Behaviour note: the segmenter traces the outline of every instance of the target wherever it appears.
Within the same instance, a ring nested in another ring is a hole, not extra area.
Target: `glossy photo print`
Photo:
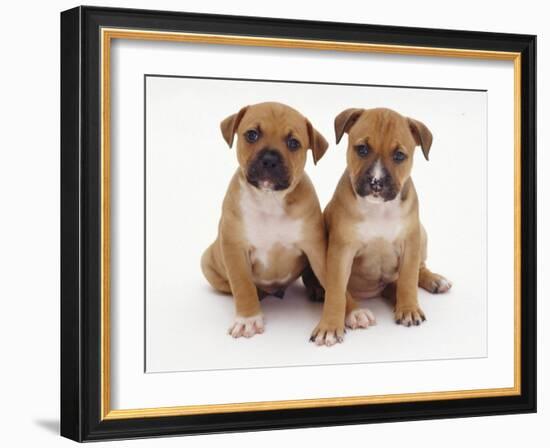
[[[487,92],[483,90],[450,89],[395,86],[151,75],[145,75],[144,223],[145,321],[145,371],[149,373],[479,358],[487,357],[487,160]]]

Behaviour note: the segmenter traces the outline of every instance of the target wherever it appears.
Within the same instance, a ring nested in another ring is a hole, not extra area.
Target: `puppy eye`
[[[296,139],[292,137],[289,137],[287,141],[287,145],[290,150],[294,151],[300,148],[300,142]]]
[[[245,132],[245,136],[246,140],[250,143],[254,143],[257,142],[260,136],[259,132],[257,130],[253,129]]]
[[[402,162],[403,161],[407,158],[407,156],[404,152],[400,150],[396,150],[393,155],[393,160],[398,163]]]
[[[355,146],[357,153],[360,157],[366,157],[370,151],[368,145],[364,144],[360,144]]]

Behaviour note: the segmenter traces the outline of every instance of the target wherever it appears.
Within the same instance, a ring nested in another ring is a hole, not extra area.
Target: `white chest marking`
[[[276,245],[291,248],[301,239],[302,231],[302,221],[290,218],[284,208],[284,198],[282,192],[262,191],[245,184],[241,184],[240,205],[243,219],[245,236],[250,245],[254,247],[254,257],[266,267],[268,263],[268,256],[272,247]]]
[[[400,194],[394,200],[385,202],[373,202],[368,197],[359,199],[360,209],[365,218],[357,225],[356,229],[361,240],[365,243],[373,239],[381,238],[391,243],[395,241],[402,229],[402,222],[401,209],[400,205],[401,201]]]

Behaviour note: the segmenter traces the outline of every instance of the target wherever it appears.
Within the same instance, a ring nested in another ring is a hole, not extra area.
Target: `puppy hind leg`
[[[419,280],[418,284],[420,287],[433,294],[443,293],[448,291],[452,287],[452,282],[447,279],[441,275],[436,273],[431,272],[425,265],[426,264],[422,263],[419,270]]]
[[[421,226],[421,261],[419,271],[419,277],[418,286],[433,294],[442,293],[446,292],[452,287],[452,282],[440,275],[432,272],[426,267],[427,251],[427,233],[425,230],[424,226]]]
[[[231,290],[229,282],[226,277],[222,267],[220,267],[218,262],[216,262],[215,255],[217,241],[216,241],[208,247],[201,257],[201,267],[203,274],[208,282],[210,283],[213,288],[222,293],[231,294]]]
[[[395,304],[397,295],[397,287],[395,282],[386,285],[381,294],[382,297],[388,300],[393,304]]]
[[[325,296],[325,291],[313,271],[311,267],[308,262],[308,264],[301,275],[302,280],[306,289],[306,293],[309,299],[314,302],[324,302]]]
[[[346,315],[360,308],[360,306],[355,299],[354,300],[352,296],[348,291],[346,294]]]

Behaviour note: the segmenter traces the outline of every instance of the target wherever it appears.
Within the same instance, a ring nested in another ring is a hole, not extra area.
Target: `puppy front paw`
[[[395,320],[396,323],[405,326],[409,327],[413,325],[417,326],[427,319],[426,318],[424,313],[419,306],[409,306],[407,307],[396,307],[394,314]]]
[[[264,323],[262,314],[258,314],[253,316],[247,317],[236,316],[233,323],[227,332],[234,338],[238,338],[243,336],[249,338],[256,334],[260,334],[264,332]]]
[[[313,331],[310,338],[310,342],[315,342],[316,345],[321,346],[323,345],[330,346],[334,345],[335,343],[339,343],[343,342],[344,338],[345,329],[343,323],[340,325],[332,323],[326,323],[322,320]]]
[[[346,315],[345,324],[346,326],[352,329],[363,328],[367,328],[372,325],[376,325],[376,320],[374,314],[367,308],[357,308]]]

